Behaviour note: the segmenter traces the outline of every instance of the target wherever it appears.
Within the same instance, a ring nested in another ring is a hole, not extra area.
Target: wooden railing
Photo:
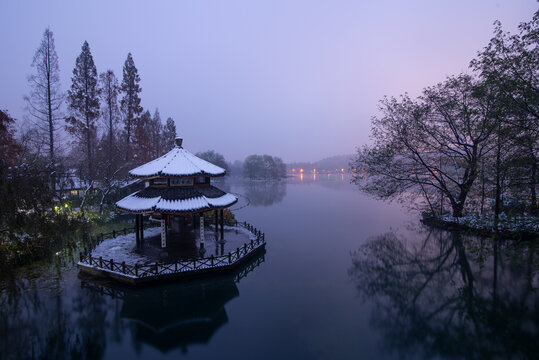
[[[131,265],[124,262],[116,262],[112,259],[107,260],[100,257],[92,257],[91,251],[80,252],[80,263],[105,270],[137,278],[173,274],[229,266],[234,264],[246,256],[260,248],[265,244],[265,234],[248,223],[243,223],[236,223],[236,226],[242,226],[256,236],[256,240],[252,240],[236,250],[220,256],[210,256],[210,257],[179,261],[168,263],[140,264]],[[102,234],[99,241],[103,241]]]
[[[81,288],[87,288],[93,291],[98,292],[102,295],[106,295],[115,298],[124,299],[129,291],[124,289],[103,285],[96,283],[88,281],[81,281]],[[248,261],[246,264],[242,265],[236,270],[232,273],[233,281],[238,284],[242,279],[246,277],[265,261],[265,257],[264,254],[260,254],[253,259]]]

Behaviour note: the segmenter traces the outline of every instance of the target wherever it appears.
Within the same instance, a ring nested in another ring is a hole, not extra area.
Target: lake
[[[318,359],[529,358],[539,355],[538,260],[535,245],[477,238],[428,228],[419,224],[418,215],[397,204],[388,204],[365,197],[351,184],[347,175],[310,174],[280,182],[253,182],[230,180],[217,186],[240,195],[240,201],[232,208],[238,220],[250,222],[266,234],[266,252],[233,273],[215,278],[135,289],[80,276],[73,260],[61,259],[49,266],[37,266],[21,269],[0,283],[0,359],[32,358],[153,359]]]

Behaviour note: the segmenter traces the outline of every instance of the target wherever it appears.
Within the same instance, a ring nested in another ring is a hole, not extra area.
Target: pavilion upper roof
[[[177,138],[176,141],[176,146],[166,154],[158,158],[129,171],[130,175],[137,178],[149,178],[159,176],[194,176],[198,175],[211,176],[220,176],[225,175],[226,170],[196,156],[182,147],[182,139]]]

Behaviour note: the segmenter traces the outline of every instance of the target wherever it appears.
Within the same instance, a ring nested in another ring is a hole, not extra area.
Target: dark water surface
[[[539,326],[537,256],[531,245],[477,239],[421,226],[414,216],[396,205],[389,205],[366,198],[339,175],[318,175],[316,179],[306,175],[302,181],[298,178],[278,183],[232,183],[221,186],[244,196],[234,207],[238,220],[248,221],[266,233],[267,252],[234,273],[214,279],[132,289],[80,277],[73,261],[61,260],[43,270],[43,266],[19,270],[15,276],[0,282],[0,359],[32,358],[161,359],[388,359],[411,358],[533,358],[539,354]]]

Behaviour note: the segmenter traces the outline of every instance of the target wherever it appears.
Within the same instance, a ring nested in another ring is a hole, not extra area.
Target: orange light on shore
[[[344,172],[344,168],[341,168],[341,172]]]
[[[304,169],[300,169],[300,173],[303,173],[304,171]]]

